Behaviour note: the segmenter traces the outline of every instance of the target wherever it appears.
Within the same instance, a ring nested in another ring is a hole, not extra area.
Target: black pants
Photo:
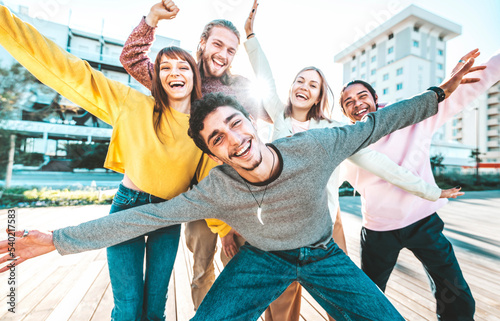
[[[475,303],[468,285],[463,276],[451,244],[442,232],[444,224],[436,213],[402,229],[380,232],[362,228],[361,235],[361,268],[383,292],[390,275],[396,263],[400,250],[407,247],[422,263],[430,281],[432,291],[437,301],[437,315],[439,320],[451,320],[455,321],[464,320],[473,320],[475,308]]]

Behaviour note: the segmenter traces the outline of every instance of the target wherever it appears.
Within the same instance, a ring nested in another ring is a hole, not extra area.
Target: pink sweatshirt
[[[374,144],[370,145],[371,149],[385,154],[396,163],[408,169],[428,182],[435,185],[430,163],[430,150],[431,140],[436,130],[461,111],[500,79],[500,50],[486,63],[487,69],[469,74],[465,77],[481,77],[481,82],[461,85],[448,99],[439,104],[439,112],[434,116],[414,125],[404,128],[386,136]],[[361,195],[363,220],[363,226],[368,229],[376,231],[386,231],[403,228],[416,222],[432,214],[447,203],[447,199],[441,199],[435,202],[431,202],[415,196],[400,189],[365,170],[346,162],[347,170],[343,175]]]

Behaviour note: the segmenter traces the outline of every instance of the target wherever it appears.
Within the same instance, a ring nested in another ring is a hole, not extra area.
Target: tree
[[[440,153],[430,157],[431,168],[434,175],[440,175],[438,174],[442,171],[440,170],[445,168],[446,167],[442,163],[444,159],[444,156]]]
[[[472,150],[469,156],[471,158],[475,161],[476,164],[475,169],[476,184],[479,185],[480,183],[480,179],[479,170],[480,164],[482,161],[482,159],[480,157],[481,153],[477,147],[476,149]]]

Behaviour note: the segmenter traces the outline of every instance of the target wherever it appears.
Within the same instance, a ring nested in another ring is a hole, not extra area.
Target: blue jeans
[[[435,213],[404,228],[390,231],[378,232],[363,228],[361,232],[361,265],[364,272],[384,291],[390,275],[395,265],[400,251],[404,248],[408,248],[422,263],[431,283],[431,289],[437,301],[437,314],[438,320],[457,321],[470,321],[474,319],[475,303],[468,285],[464,278],[450,242],[443,234],[444,223],[436,213]]]
[[[223,270],[201,304],[193,320],[242,321],[257,320],[271,302],[275,300],[293,281],[298,281],[335,320],[404,320],[380,290],[344,253],[332,240],[328,244],[326,249],[306,247],[292,250],[267,252],[258,249],[246,243]]]
[[[114,301],[114,306],[111,317],[112,321],[141,321],[146,320],[150,321],[165,320],[165,308],[169,282],[178,247],[181,225],[174,225],[158,230],[111,247],[107,248],[107,257]],[[157,203],[165,200],[149,194],[133,190],[120,185],[111,205],[110,215],[119,215],[119,211],[150,203]],[[144,277],[144,254],[146,254],[146,268]]]

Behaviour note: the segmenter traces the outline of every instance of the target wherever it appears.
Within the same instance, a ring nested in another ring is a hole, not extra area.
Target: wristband
[[[439,87],[433,86],[427,89],[433,91],[436,93],[438,99],[438,103],[442,102],[446,97],[444,90]]]
[[[255,33],[252,33],[247,36],[247,40],[250,38],[248,37],[255,36]]]

